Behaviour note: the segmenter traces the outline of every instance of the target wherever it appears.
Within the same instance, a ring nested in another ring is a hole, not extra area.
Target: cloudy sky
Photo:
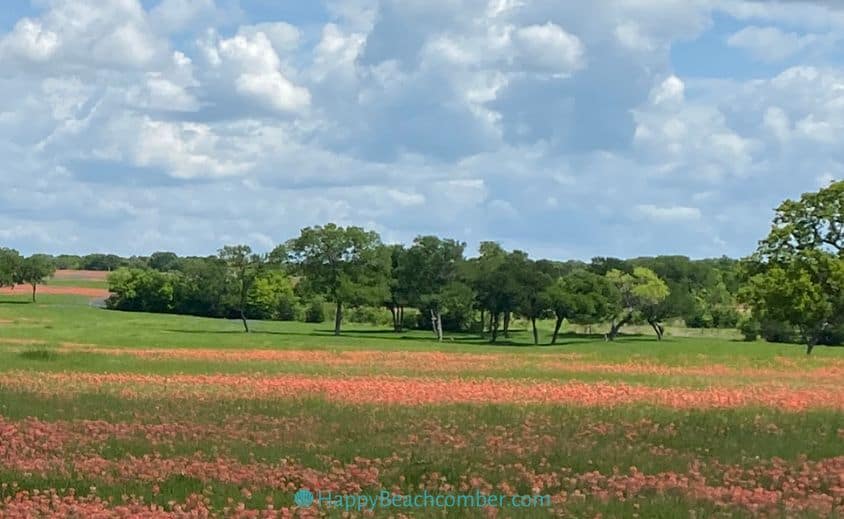
[[[700,257],[747,254],[765,234],[777,202],[844,177],[844,3],[835,1],[653,0],[602,0],[598,3],[536,0],[6,0],[0,16],[0,244],[24,251],[147,253],[157,250],[206,255],[226,243],[246,242],[263,251],[295,235],[300,227],[333,221],[376,229],[387,242],[408,241],[420,233],[465,239],[472,247],[485,238],[544,257],[585,259],[598,255],[632,256],[674,253]]]

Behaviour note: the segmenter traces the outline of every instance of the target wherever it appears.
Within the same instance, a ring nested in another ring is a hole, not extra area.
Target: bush
[[[715,328],[736,328],[741,317],[738,311],[734,307],[725,305],[720,305],[713,308],[712,312],[713,324]]]
[[[298,313],[298,300],[293,294],[286,294],[280,297],[279,296],[276,318],[281,321],[295,321]]]
[[[752,342],[757,340],[760,334],[760,326],[757,320],[749,316],[742,318],[738,325],[739,330],[743,335],[745,341]]]
[[[359,306],[351,309],[348,315],[348,320],[355,323],[368,324],[379,326],[387,326],[392,324],[392,317],[388,309],[381,307],[363,306]]]
[[[304,320],[308,323],[323,323],[326,319],[326,315],[324,307],[324,301],[320,298],[315,298],[308,303],[304,314]]]
[[[829,329],[825,331],[818,344],[829,346],[839,346],[844,345],[844,326],[840,326],[838,327]]]
[[[798,338],[793,327],[789,324],[770,320],[766,320],[761,323],[760,331],[761,335],[766,341],[776,343],[792,343],[797,342]]]

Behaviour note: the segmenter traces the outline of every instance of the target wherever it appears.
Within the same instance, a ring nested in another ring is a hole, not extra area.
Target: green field
[[[238,509],[341,516],[339,508],[295,507],[292,495],[300,488],[375,496],[383,489],[405,494],[455,495],[480,490],[488,494],[549,496],[551,501],[526,508],[502,507],[499,517],[587,517],[834,516],[844,511],[844,395],[839,377],[844,371],[844,349],[821,348],[808,359],[800,346],[747,343],[720,337],[668,337],[662,342],[647,334],[625,336],[611,344],[596,336],[566,334],[557,346],[531,346],[528,330],[519,327],[504,344],[490,345],[479,335],[453,335],[440,344],[426,331],[399,333],[351,323],[341,337],[333,337],[330,324],[259,322],[245,335],[239,322],[166,315],[120,313],[92,308],[84,298],[44,295],[33,305],[24,297],[0,298],[0,500],[0,514],[36,510],[43,515],[60,515],[60,506],[39,500],[34,492],[74,493],[83,514],[114,510],[121,501],[148,511],[152,502],[168,513],[185,508],[233,517]],[[465,506],[442,509],[429,507],[407,509],[375,508],[374,516],[487,517],[491,510]],[[616,387],[642,397],[616,402]],[[530,392],[537,385],[548,388],[548,399]],[[722,398],[746,398],[737,404],[723,404]],[[677,405],[671,395],[692,395]],[[301,384],[301,391],[289,390],[287,384]],[[777,394],[795,395],[792,404]]]

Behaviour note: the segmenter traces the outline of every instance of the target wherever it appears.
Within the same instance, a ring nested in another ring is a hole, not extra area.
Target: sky
[[[410,242],[417,235],[432,234],[466,241],[472,251],[483,239],[552,259],[679,254],[695,257],[746,256],[768,232],[776,205],[844,177],[844,1],[606,0],[595,2],[529,0],[7,0],[0,15],[0,246],[31,252],[146,255],[159,249],[204,256],[226,244],[245,243],[262,252],[298,234],[299,228],[331,222],[377,230],[385,242]]]

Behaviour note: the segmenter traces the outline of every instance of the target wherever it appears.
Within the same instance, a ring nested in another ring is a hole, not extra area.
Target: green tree
[[[559,332],[565,320],[590,323],[606,318],[617,301],[617,293],[606,277],[581,269],[572,272],[559,278],[542,292],[547,306],[553,313],[555,317],[555,325],[551,344],[556,344]]]
[[[174,295],[175,278],[173,274],[160,272],[148,269],[139,269],[121,268],[108,275],[109,289],[112,294],[106,302],[108,308],[119,310],[164,313],[169,313],[173,311],[175,302]]]
[[[228,266],[228,277],[232,286],[235,305],[243,324],[246,333],[250,332],[246,316],[247,301],[250,290],[264,265],[264,258],[258,254],[254,254],[249,246],[243,245],[236,246],[226,246],[219,250],[218,257]]]
[[[391,259],[391,277],[389,287],[389,297],[385,302],[392,315],[393,326],[394,332],[401,332],[404,325],[404,309],[411,303],[410,298],[414,274],[408,265],[407,249],[402,244],[396,244],[388,247]]]
[[[770,235],[761,242],[757,254],[771,261],[787,261],[807,250],[823,250],[844,259],[844,180],[833,183],[817,192],[804,193],[798,201],[786,200],[777,208]]]
[[[346,228],[331,224],[302,229],[299,237],[289,241],[286,246],[290,259],[307,279],[310,290],[330,298],[336,304],[334,334],[340,335],[344,305],[371,304],[376,305],[388,298],[391,262],[389,250],[381,246],[380,238],[377,233],[350,226]]]
[[[420,312],[430,315],[431,324],[438,341],[443,340],[443,315],[447,310],[445,297],[446,292],[456,290],[450,286],[458,281],[458,276],[463,259],[464,243],[449,239],[443,239],[433,236],[420,236],[415,239],[413,245],[405,252],[403,264],[400,268],[400,279],[405,280],[408,299],[419,308]],[[453,291],[452,296],[458,293]]]
[[[150,268],[160,271],[165,272],[171,271],[179,269],[180,258],[173,252],[155,252],[150,257],[147,263]]]
[[[248,294],[247,303],[247,314],[255,319],[290,321],[295,320],[295,316],[297,301],[291,279],[282,272],[277,270],[270,270],[262,273],[257,277]]]
[[[798,330],[809,355],[822,338],[836,335],[833,331],[844,323],[844,280],[842,276],[844,257],[844,181],[837,181],[816,192],[803,194],[799,200],[786,200],[777,208],[771,230],[767,238],[761,241],[755,254],[742,264],[749,282],[741,298],[752,306],[754,316],[762,325],[767,340],[774,335],[769,331],[783,326]]]
[[[210,317],[223,317],[227,315],[227,297],[229,290],[227,265],[217,257],[207,258],[185,258],[179,262],[179,271],[174,274],[174,313]]]
[[[22,282],[21,277],[21,268],[23,260],[19,252],[13,249],[5,248],[0,248],[0,287],[9,286],[14,286]]]
[[[32,289],[32,301],[36,302],[36,295],[37,285],[42,284],[55,273],[55,266],[53,260],[50,256],[42,254],[37,254],[27,258],[22,261],[20,269],[20,278],[21,282],[29,284]]]
[[[651,270],[644,267],[635,267],[632,273],[627,273],[617,270],[611,270],[606,275],[607,279],[618,291],[619,297],[614,318],[610,331],[606,337],[610,340],[614,340],[621,328],[635,319],[637,315],[647,320],[657,334],[657,338],[661,340],[664,333],[664,329],[659,321],[659,305],[669,296],[669,289],[665,282]]]
[[[743,299],[753,307],[754,317],[760,321],[770,320],[787,324],[798,329],[801,339],[806,346],[806,353],[811,354],[814,348],[831,329],[844,324],[844,259],[820,250],[804,250],[791,261],[771,265],[763,272],[753,276],[742,295]]]
[[[531,322],[533,340],[535,345],[539,343],[538,332],[536,324],[537,319],[544,317],[548,311],[548,301],[544,296],[543,292],[551,283],[551,276],[543,270],[542,265],[530,260],[525,256],[515,255],[510,258],[510,267],[518,290],[516,307],[519,313]]]

